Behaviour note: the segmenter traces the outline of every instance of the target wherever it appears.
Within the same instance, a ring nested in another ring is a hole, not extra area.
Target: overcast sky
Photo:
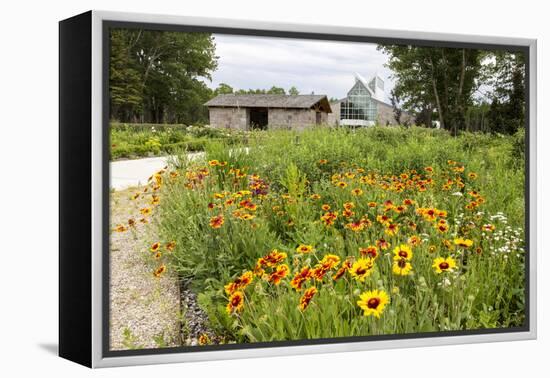
[[[387,56],[376,50],[376,44],[346,42],[322,41],[265,37],[257,37],[214,34],[216,46],[216,55],[219,56],[218,67],[209,86],[214,89],[221,83],[225,83],[236,89],[268,89],[274,85],[288,90],[291,86],[296,86],[301,94],[324,94],[329,97],[344,98],[355,81],[353,73],[357,72],[367,79],[378,73],[385,81],[386,100],[393,86],[390,70],[383,65],[387,62]]]

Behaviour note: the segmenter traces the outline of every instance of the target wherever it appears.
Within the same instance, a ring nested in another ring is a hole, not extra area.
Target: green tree
[[[387,66],[394,72],[394,76],[397,81],[394,90],[395,94],[403,100],[403,107],[412,114],[429,109],[435,109],[441,127],[456,134],[458,130],[464,129],[466,108],[473,102],[473,94],[478,85],[476,79],[481,75],[481,58],[483,54],[477,49],[427,47],[394,45],[380,45],[378,48],[390,56]]]
[[[211,79],[211,74],[217,67],[217,58],[215,54],[215,44],[212,35],[207,33],[191,33],[117,29],[111,31],[111,63],[110,74],[111,116],[122,121],[136,120],[156,123],[171,122],[192,123],[205,121],[207,116],[203,103],[212,96],[212,92],[206,85],[203,79]]]
[[[294,95],[299,95],[300,92],[299,91],[295,86],[293,86],[288,90],[288,94],[291,95],[296,96]]]
[[[233,88],[227,84],[225,83],[220,83],[216,89],[215,88],[214,93],[215,95],[224,94],[232,94],[233,92]]]
[[[273,86],[265,93],[270,94],[274,94],[285,95],[286,93],[284,89],[284,88]]]
[[[112,30],[111,35],[110,78],[110,111],[113,116],[122,120],[129,120],[136,121],[140,111],[142,110],[143,96],[143,89],[140,76],[136,62],[132,60],[132,50],[136,42],[131,32],[127,30]]]
[[[489,81],[491,85],[494,89],[490,95],[491,102],[488,114],[491,131],[509,134],[513,134],[519,129],[524,127],[525,117],[525,57],[523,53],[515,52],[516,53],[499,51],[492,54],[493,63],[486,65],[487,75],[491,77]]]

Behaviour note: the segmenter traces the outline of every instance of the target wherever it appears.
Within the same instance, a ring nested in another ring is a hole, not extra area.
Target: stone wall
[[[229,128],[243,130],[247,130],[249,123],[249,113],[248,109],[244,108],[227,108],[209,107],[209,118],[210,126],[218,128]]]
[[[268,108],[268,127],[272,129],[287,129],[302,130],[308,127],[316,124],[316,111],[309,109],[290,109]],[[218,128],[228,128],[242,130],[248,130],[250,123],[250,111],[246,108],[233,108],[209,107],[209,120],[210,126]],[[329,123],[329,113],[321,112],[321,116],[320,123],[325,125]]]
[[[308,127],[316,124],[316,113],[314,110],[306,109],[278,109],[270,108],[268,111],[268,127],[272,129],[287,129],[302,130]],[[325,124],[328,122],[327,113],[321,112],[321,124]]]
[[[394,117],[393,108],[391,105],[381,104],[383,103],[377,103],[377,124],[382,126],[391,125],[397,125],[396,121]],[[401,124],[407,122],[412,125],[414,122],[414,117],[409,114],[405,112],[402,112],[401,119]]]
[[[327,123],[331,126],[338,126],[340,122],[340,113],[341,115],[340,109],[341,105],[340,101],[336,101],[338,102],[332,102],[331,101],[330,106],[332,110],[332,113],[329,113],[327,117]]]

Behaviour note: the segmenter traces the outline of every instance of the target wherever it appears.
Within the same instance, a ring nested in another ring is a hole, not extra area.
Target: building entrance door
[[[268,119],[268,109],[266,108],[250,108],[250,128],[253,129],[259,129],[263,130],[267,129]]]

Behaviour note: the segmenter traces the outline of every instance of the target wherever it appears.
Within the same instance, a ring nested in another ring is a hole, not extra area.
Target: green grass
[[[209,315],[211,327],[228,341],[247,342],[380,334],[393,334],[519,326],[524,322],[524,174],[521,136],[494,136],[482,134],[463,134],[453,138],[444,131],[415,128],[372,128],[358,131],[315,129],[303,132],[272,131],[249,134],[246,146],[215,141],[206,144],[207,159],[227,162],[226,166],[208,166],[203,162],[190,162],[180,159],[178,178],[166,179],[161,191],[159,226],[163,240],[176,240],[177,246],[170,259],[170,267],[185,279],[191,278],[200,303]],[[392,244],[375,259],[372,273],[362,283],[347,273],[336,282],[331,277],[341,265],[332,268],[321,280],[308,279],[303,287],[316,287],[318,292],[304,312],[297,308],[303,291],[297,292],[290,284],[293,275],[304,266],[315,268],[324,255],[333,254],[342,262],[349,258],[359,259],[359,248],[374,244],[382,237]],[[269,281],[270,267],[245,288],[243,309],[229,314],[226,310],[229,294],[223,288],[246,271],[253,271],[259,259],[274,249],[284,252],[290,273],[277,285]],[[392,273],[394,247],[407,243],[410,236],[418,236],[423,242],[413,248],[412,273],[404,277]],[[385,290],[391,299],[379,317],[365,316],[357,303],[360,294],[373,289]],[[452,257],[458,265],[452,272],[436,273],[432,265],[436,257]],[[250,190],[254,173],[261,178],[265,195],[234,195],[240,190]],[[335,223],[327,227],[322,220],[321,204],[327,204],[340,213]],[[399,227],[397,235],[388,235],[376,216],[388,214]],[[388,200],[401,205],[406,198],[416,202],[400,213],[393,209],[385,210],[383,202]],[[436,208],[447,212],[432,221],[417,212],[417,208]],[[373,225],[355,233],[348,225],[366,217]],[[247,197],[258,207],[254,211],[239,209],[239,202]],[[315,253],[303,255],[295,251],[299,244],[314,245]],[[460,237],[474,241],[470,248],[455,247],[453,240]],[[445,219],[449,230],[440,234],[433,225],[438,219]],[[342,217],[343,204],[354,203],[353,215]],[[222,215],[224,220],[220,228],[210,227],[211,218]],[[246,221],[234,215],[235,209],[255,216]],[[484,198],[472,211],[465,208],[475,198]],[[497,227],[493,232],[483,232],[480,227],[487,224]],[[234,176],[235,168],[247,173],[241,178]],[[354,196],[351,189],[362,189],[363,195]],[[223,205],[230,198],[236,199],[235,204]],[[418,188],[429,179],[425,192]],[[479,192],[482,197],[473,197],[468,192]],[[337,182],[346,182],[346,188],[337,187]],[[311,194],[320,194],[321,200],[312,199]],[[426,172],[425,167],[433,167],[433,173]],[[368,207],[373,200],[378,206]],[[445,247],[445,239],[453,245]]]
[[[110,138],[110,154],[111,160],[173,154],[183,151],[188,152],[203,151],[208,143],[212,141],[218,141],[230,144],[244,139],[245,134],[202,126],[189,126],[178,124],[171,125],[143,124],[131,124],[111,123]]]

